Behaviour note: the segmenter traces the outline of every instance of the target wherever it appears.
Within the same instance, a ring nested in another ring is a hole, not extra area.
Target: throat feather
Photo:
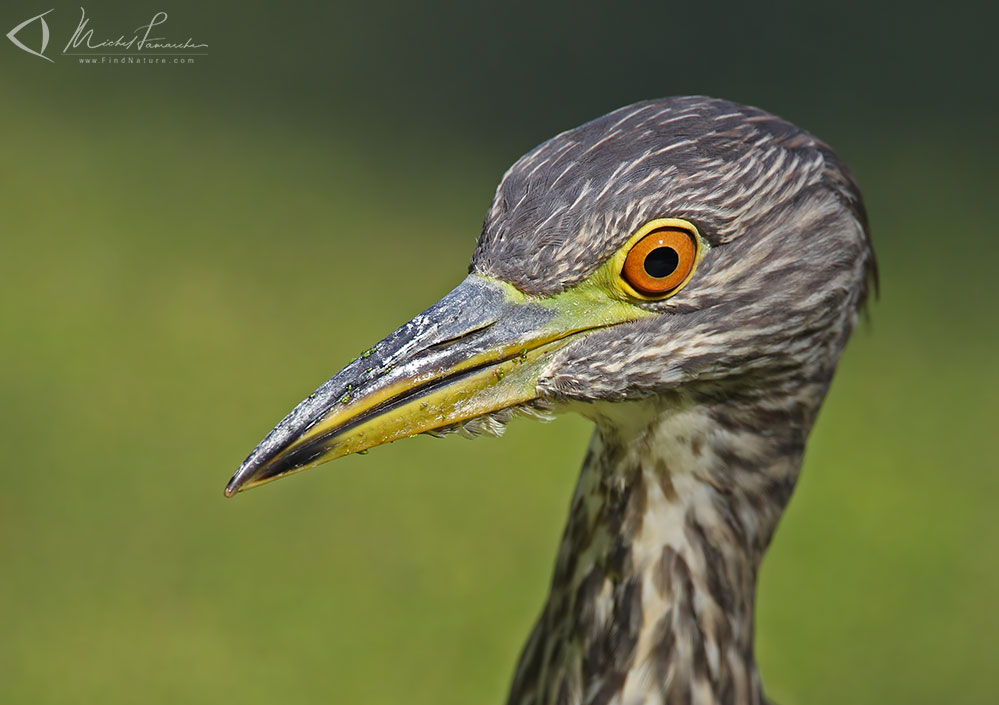
[[[647,403],[631,409],[630,423],[600,416],[579,478],[558,555],[549,598],[522,654],[514,678],[508,705],[623,705],[644,703],[765,703],[753,653],[753,616],[757,569],[797,476],[803,442],[792,439],[798,427],[791,423],[780,437],[747,433],[729,421],[726,409],[694,405],[664,410]]]

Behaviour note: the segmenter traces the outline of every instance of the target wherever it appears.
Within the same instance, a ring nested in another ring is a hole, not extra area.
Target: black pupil
[[[644,261],[644,269],[651,276],[657,278],[663,278],[673,273],[676,269],[679,263],[679,257],[677,253],[673,248],[667,247],[659,247],[648,254]]]

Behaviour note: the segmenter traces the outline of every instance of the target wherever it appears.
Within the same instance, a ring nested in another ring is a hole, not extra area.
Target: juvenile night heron
[[[876,271],[860,192],[832,150],[801,129],[758,109],[710,98],[682,97],[637,103],[556,136],[525,155],[504,175],[488,213],[466,278],[444,298],[368,350],[301,402],[252,452],[226,487],[226,495],[415,433],[498,432],[516,411],[539,416],[570,409],[591,418],[596,428],[574,493],[546,604],[518,662],[508,702],[512,705],[766,702],[753,655],[754,604],[757,569],[796,482],[807,437]]]

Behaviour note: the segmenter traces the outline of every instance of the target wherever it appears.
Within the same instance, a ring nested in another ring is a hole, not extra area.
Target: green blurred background
[[[853,338],[810,445],[801,482],[762,570],[758,611],[758,656],[769,692],[779,703],[987,703],[999,699],[999,586],[995,426],[999,410],[995,203],[997,190],[995,4],[872,6],[860,2],[560,4],[455,2],[421,5],[393,1],[367,4],[104,3],[86,6],[97,35],[126,32],[165,9],[168,36],[206,41],[209,54],[190,66],[84,66],[58,54],[80,17],[77,4],[58,5],[50,15],[52,64],[1,40],[0,439],[0,703],[500,703],[521,644],[542,602],[569,496],[590,428],[570,416],[549,425],[514,422],[503,441],[415,438],[226,501],[221,491],[232,470],[284,412],[358,352],[446,292],[462,278],[495,184],[512,160],[545,138],[631,101],[665,95],[700,92],[760,105],[808,128],[840,150],[866,193],[882,275],[882,297]],[[0,9],[2,31],[50,7],[17,1]]]

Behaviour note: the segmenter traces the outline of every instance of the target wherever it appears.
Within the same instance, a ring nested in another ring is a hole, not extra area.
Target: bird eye
[[[659,297],[672,292],[685,283],[694,268],[697,252],[697,244],[696,235],[686,229],[668,227],[655,230],[642,237],[632,246],[625,259],[620,275],[628,285],[641,295],[649,297]]]

